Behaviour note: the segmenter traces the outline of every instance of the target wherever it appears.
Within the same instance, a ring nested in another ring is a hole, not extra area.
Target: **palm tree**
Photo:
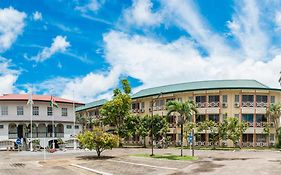
[[[193,115],[197,113],[197,110],[194,102],[189,100],[189,101],[184,102],[172,101],[168,102],[167,104],[168,114],[166,115],[169,115],[174,112],[178,113],[179,114],[178,123],[181,127],[181,156],[183,156],[183,128],[184,124],[188,121],[191,121]]]
[[[278,144],[278,134],[280,123],[281,107],[281,103],[276,103],[278,104],[271,104],[267,111],[267,115],[273,120],[275,131],[275,144]]]

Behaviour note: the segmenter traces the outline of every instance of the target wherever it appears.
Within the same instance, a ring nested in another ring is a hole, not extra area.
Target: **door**
[[[18,138],[23,138],[23,125],[18,125],[18,131],[17,129]]]

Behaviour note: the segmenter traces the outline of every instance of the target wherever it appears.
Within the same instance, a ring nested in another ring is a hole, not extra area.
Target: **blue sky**
[[[102,98],[110,98],[112,89],[118,86],[121,78],[128,77],[133,87],[134,92],[144,88],[174,83],[202,80],[219,79],[255,79],[273,87],[278,87],[278,78],[281,67],[281,48],[280,44],[281,26],[281,3],[276,0],[270,0],[262,2],[257,0],[241,0],[237,1],[225,0],[122,0],[44,0],[39,2],[35,0],[6,0],[0,2],[0,93],[26,93],[32,88],[35,93],[42,94],[51,94],[73,99],[73,92],[76,100],[87,102]]]

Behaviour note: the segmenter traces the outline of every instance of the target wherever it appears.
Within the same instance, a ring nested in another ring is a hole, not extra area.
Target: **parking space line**
[[[69,164],[72,166],[83,169],[96,173],[102,175],[114,175],[109,173],[108,173],[96,170],[90,168],[75,164]]]
[[[129,164],[133,165],[142,166],[154,168],[166,169],[171,170],[179,170],[177,168],[165,167],[161,166],[157,166],[145,164],[137,163],[130,162],[118,160],[106,160],[108,161],[115,162],[119,163],[117,162],[122,163]]]

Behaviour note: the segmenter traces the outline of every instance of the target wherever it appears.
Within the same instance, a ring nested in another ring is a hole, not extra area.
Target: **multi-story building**
[[[218,123],[223,121],[226,117],[236,117],[248,123],[249,126],[242,136],[240,143],[243,146],[266,146],[274,144],[274,130],[271,126],[269,138],[264,132],[263,128],[266,123],[271,124],[271,120],[266,116],[267,107],[274,103],[281,102],[281,89],[271,88],[255,80],[214,80],[212,81],[201,81],[176,84],[144,89],[132,95],[132,114],[138,115],[140,116],[156,114],[164,116],[167,115],[166,104],[169,101],[182,101],[193,100],[196,104],[198,111],[198,115],[194,116],[192,120],[198,124],[206,120],[212,120]],[[167,116],[167,117],[169,124],[169,131],[167,134],[171,139],[174,144],[179,144],[180,136],[180,130],[176,123],[178,119],[176,115]],[[196,134],[196,145],[207,146],[209,145],[209,137],[210,133],[207,131]],[[224,144],[229,146],[233,146],[232,141],[224,141],[215,144]],[[92,106],[92,109],[98,110],[97,106]],[[86,110],[91,112],[91,107]],[[100,107],[103,104],[99,104]]]
[[[56,140],[60,138],[63,140],[73,139],[74,134],[81,132],[82,128],[80,124],[77,124],[74,126],[75,113],[73,109],[73,105],[77,106],[84,105],[81,103],[73,102],[73,101],[57,97],[52,97],[57,104],[58,104],[58,108],[50,106],[51,96],[43,95],[32,95],[33,104],[31,110],[31,105],[26,105],[30,95],[28,94],[5,94],[2,96],[0,96],[0,141],[5,141],[7,140],[14,141],[18,138],[22,139],[22,141],[29,142],[31,135],[31,115],[33,124],[32,135],[32,139],[39,139],[41,146],[45,145],[49,145],[54,138]]]

